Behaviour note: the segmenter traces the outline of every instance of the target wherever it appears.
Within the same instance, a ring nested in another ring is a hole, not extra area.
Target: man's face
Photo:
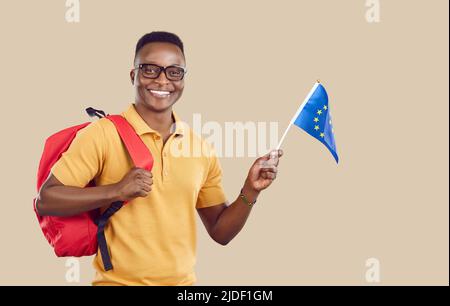
[[[184,87],[184,79],[179,81],[174,81],[168,80],[164,72],[161,72],[158,78],[154,79],[145,78],[139,69],[135,69],[130,72],[131,80],[135,88],[135,102],[141,104],[151,111],[158,112],[164,112],[171,108],[174,103],[181,97]],[[154,42],[145,45],[138,53],[135,60],[135,66],[142,64],[153,64],[164,67],[173,66],[178,66],[185,67],[185,59],[180,49],[175,45],[170,43]],[[169,95],[162,94],[162,92],[169,92]]]

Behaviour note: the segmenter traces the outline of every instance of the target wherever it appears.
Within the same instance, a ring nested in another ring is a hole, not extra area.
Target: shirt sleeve
[[[199,192],[197,201],[196,208],[204,208],[221,204],[226,202],[226,197],[223,189],[222,182],[222,169],[219,161],[214,151],[215,150],[211,150],[209,158],[209,165],[207,173],[207,177]]]
[[[63,153],[61,157],[53,166],[51,170],[52,174],[62,183],[67,186],[84,187],[92,180],[101,173],[104,162],[105,151],[104,132],[98,120],[79,131],[66,152]]]

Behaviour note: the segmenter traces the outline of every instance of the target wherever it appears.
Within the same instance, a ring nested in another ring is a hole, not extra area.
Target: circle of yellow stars
[[[324,111],[327,111],[329,106],[325,105],[321,108],[323,109],[318,109],[316,112],[317,116],[312,120],[317,124],[318,124],[320,115],[322,115]],[[315,125],[314,130],[316,131],[320,131],[320,127],[319,125]],[[326,137],[325,136],[324,131],[323,131],[318,135],[322,138]],[[331,119],[330,118],[329,123],[331,127],[332,123]],[[334,130],[332,126],[332,132],[334,135]]]

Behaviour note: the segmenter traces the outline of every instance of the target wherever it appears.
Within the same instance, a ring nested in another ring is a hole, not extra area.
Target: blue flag
[[[336,148],[333,126],[328,101],[328,96],[326,90],[320,83],[316,83],[306,99],[299,109],[294,119],[293,123],[324,144],[329,150],[338,164],[339,159]]]

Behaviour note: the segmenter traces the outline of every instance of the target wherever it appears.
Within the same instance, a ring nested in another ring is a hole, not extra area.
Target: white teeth
[[[166,96],[170,94],[170,92],[166,91],[162,91],[150,90],[150,92],[156,95],[161,96]]]

